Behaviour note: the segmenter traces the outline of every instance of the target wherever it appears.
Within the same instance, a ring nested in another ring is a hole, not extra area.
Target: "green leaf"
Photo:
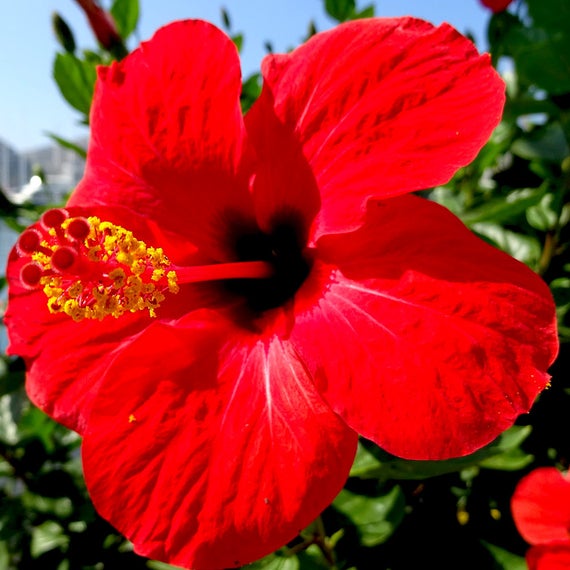
[[[479,465],[484,468],[505,471],[514,471],[522,469],[531,464],[534,460],[534,456],[526,453],[519,449],[514,449],[495,456],[494,456],[482,461]]]
[[[499,57],[508,53],[510,45],[506,40],[513,30],[522,26],[521,20],[516,16],[508,11],[503,11],[492,15],[487,28],[487,38],[495,65]]]
[[[570,320],[566,318],[570,315],[570,278],[566,277],[560,277],[552,281],[550,285],[556,304],[556,312],[559,325],[558,327],[560,336],[566,338],[570,337],[570,328],[566,326]]]
[[[300,569],[305,570],[330,570],[331,568],[330,564],[325,558],[321,549],[317,544],[312,544],[297,554]]]
[[[27,402],[27,406],[21,416],[19,423],[20,434],[21,438],[36,438],[40,440],[47,452],[53,452],[55,448],[56,444],[54,440],[54,436],[57,429],[62,429],[56,422],[39,409]]]
[[[355,494],[344,488],[333,502],[333,507],[350,519],[359,531],[362,544],[369,547],[383,543],[389,538],[404,518],[405,498],[401,488],[396,485],[386,495],[375,497],[371,497]]]
[[[251,106],[257,99],[261,92],[261,75],[258,73],[254,73],[243,82],[242,88],[242,92],[240,96],[240,100],[243,113],[247,112]]]
[[[87,156],[87,153],[85,149],[78,145],[72,142],[62,138],[50,132],[46,132],[46,135],[62,147],[73,151],[79,156],[85,160]]]
[[[533,20],[535,26],[548,30],[550,33],[563,35],[567,37],[570,33],[570,3],[566,0],[548,0],[548,3],[543,0],[527,0],[529,14]]]
[[[307,34],[305,38],[305,42],[306,41],[316,34],[318,31],[315,22],[312,20],[309,22]]]
[[[566,34],[556,32],[552,33],[542,28],[529,28],[519,25],[509,29],[504,40],[509,49],[510,53],[515,61],[517,73],[529,84],[536,85],[548,91],[552,94],[562,94],[570,91],[570,37]]]
[[[528,437],[532,428],[528,426],[513,426],[488,445],[468,456],[439,461],[422,461],[406,460],[392,455],[366,442],[359,446],[356,458],[350,475],[365,479],[376,478],[383,480],[415,480],[424,479],[448,473],[457,472],[473,466],[488,467],[482,463],[491,458],[512,453]],[[502,459],[507,470],[512,470],[514,461],[518,459],[522,464],[522,457],[516,455]],[[489,463],[489,468],[500,469],[500,460]]]
[[[4,541],[0,541],[0,568],[10,568],[10,554],[7,543]]]
[[[221,7],[221,13],[222,23],[226,31],[230,31],[231,29],[231,19],[228,12],[225,7]]]
[[[138,0],[115,0],[110,9],[111,14],[121,37],[125,40],[131,35],[136,28],[138,23],[140,10]]]
[[[530,208],[526,213],[526,217],[529,224],[534,228],[543,231],[548,231],[552,229],[557,225],[559,217],[558,212],[559,202],[554,194],[550,193],[544,195],[538,204]]]
[[[464,208],[463,198],[460,193],[456,192],[451,188],[447,186],[440,186],[433,189],[429,194],[429,199],[439,204],[444,206],[453,213],[458,216],[462,215]]]
[[[52,12],[52,27],[57,40],[64,50],[71,53],[75,52],[76,44],[72,30],[62,16],[56,12]]]
[[[357,452],[350,473],[350,477],[370,478],[372,473],[372,477],[376,477],[375,472],[380,469],[382,465],[381,461],[374,456],[361,442],[358,443]]]
[[[476,223],[487,222],[503,223],[511,220],[523,213],[530,207],[540,202],[545,192],[545,188],[531,188],[515,190],[505,196],[495,198],[478,207],[468,211],[460,215],[461,219],[466,225],[471,226]]]
[[[502,570],[527,570],[527,566],[525,558],[521,557],[499,547],[484,541],[480,541],[489,552]]]
[[[532,426],[513,426],[501,434],[490,446],[493,447],[501,452],[508,451],[521,445],[530,434],[532,430]]]
[[[53,69],[53,76],[63,96],[70,105],[88,117],[94,90],[96,75],[95,65],[85,61],[81,60],[71,53],[57,53]]]
[[[232,36],[231,39],[236,46],[238,52],[242,52],[241,51],[243,44],[243,34],[239,33]]]
[[[300,563],[297,556],[288,556],[277,551],[276,553],[269,555],[258,561],[247,565],[247,570],[300,570]]]
[[[570,277],[560,277],[553,280],[550,284],[551,289],[557,305],[560,306],[564,306],[570,304]]]
[[[375,7],[374,5],[370,5],[357,12],[355,12],[351,18],[353,20],[359,19],[370,18],[374,16],[375,14]]]
[[[538,263],[541,253],[541,244],[535,237],[508,230],[498,224],[485,222],[473,224],[471,227],[475,232],[500,249],[531,267],[535,267]]]
[[[560,110],[553,102],[548,99],[536,99],[524,94],[513,99],[508,99],[506,105],[505,112],[505,116],[517,117],[544,114],[554,117],[558,116]]]
[[[354,14],[356,5],[355,0],[325,0],[325,10],[332,18],[340,22],[348,21]]]
[[[513,153],[528,160],[542,159],[547,161],[559,163],[570,154],[570,150],[563,129],[559,123],[552,123],[542,128],[538,129],[514,141],[511,149]]]
[[[67,546],[69,541],[69,537],[65,535],[62,527],[54,521],[45,521],[44,523],[32,529],[32,537],[30,550],[33,558],[37,558],[44,553],[54,549]]]
[[[158,561],[148,561],[147,563],[147,567],[153,570],[180,570],[180,566],[174,566]]]

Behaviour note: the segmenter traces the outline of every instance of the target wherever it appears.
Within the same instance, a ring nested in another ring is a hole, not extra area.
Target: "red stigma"
[[[61,273],[70,270],[76,263],[79,257],[77,252],[72,247],[66,246],[62,246],[55,250],[51,258],[51,264],[53,269]]]
[[[18,239],[17,243],[17,247],[20,253],[24,255],[28,255],[33,253],[38,250],[42,238],[40,234],[37,230],[33,229],[27,229],[22,233]]]
[[[41,278],[43,277],[44,273],[42,269],[38,264],[34,262],[30,262],[22,267],[20,273],[20,279],[22,283],[25,287],[33,289],[37,287],[40,283]]]
[[[54,228],[59,229],[62,223],[67,219],[68,215],[66,211],[60,208],[52,209],[47,211],[41,216],[40,221],[43,227],[47,229]]]
[[[66,230],[69,238],[79,241],[82,241],[88,237],[91,227],[87,219],[83,218],[73,218],[69,223]]]

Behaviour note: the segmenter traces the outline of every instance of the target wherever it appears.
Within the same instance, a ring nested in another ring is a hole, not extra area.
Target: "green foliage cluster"
[[[527,547],[513,525],[509,504],[516,482],[528,471],[543,464],[569,469],[570,441],[562,425],[570,406],[569,379],[562,374],[569,366],[570,316],[570,259],[568,246],[570,229],[570,6],[567,0],[517,0],[508,11],[490,16],[487,37],[493,60],[506,78],[508,96],[504,119],[475,161],[460,171],[447,185],[426,191],[425,196],[443,204],[459,216],[474,232],[536,270],[552,288],[558,307],[561,353],[553,369],[552,387],[541,395],[531,413],[491,444],[467,457],[439,462],[401,460],[362,440],[347,486],[321,517],[286,547],[249,567],[253,570],[382,569],[405,570],[418,567],[519,570],[525,568],[524,553]],[[28,402],[23,388],[24,368],[20,359],[0,359],[0,569],[53,569],[60,570],[133,568],[167,569],[172,567],[134,555],[131,545],[95,513],[82,482],[79,437],[55,423]],[[53,21],[63,50],[55,56],[53,75],[64,97],[87,124],[97,67],[121,56],[101,48],[78,51],[70,29],[59,15]],[[125,44],[136,29],[139,12],[138,0],[114,0],[110,9]],[[323,0],[326,13],[337,22],[374,15],[374,5],[358,9],[355,0]],[[0,217],[16,229],[36,220],[42,210],[31,205],[15,206],[4,199],[0,204]],[[242,107],[246,111],[260,94],[260,75],[255,74],[243,80]],[[244,36],[233,32],[229,13],[222,11],[222,23],[240,50]],[[52,135],[57,143],[84,153],[72,143]],[[313,22],[309,23],[307,37],[317,32]]]

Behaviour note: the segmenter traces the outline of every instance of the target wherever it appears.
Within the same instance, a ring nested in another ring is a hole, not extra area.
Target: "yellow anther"
[[[71,297],[77,297],[81,294],[83,290],[83,286],[81,282],[82,281],[76,281],[68,290],[68,295]]]
[[[161,268],[160,269],[156,269],[153,271],[151,279],[154,281],[158,281],[162,278],[163,278],[165,274],[165,270]]]
[[[142,259],[133,259],[131,255],[131,263],[130,261],[131,270],[135,275],[139,275],[143,274],[147,267],[147,263],[146,260]]]
[[[167,274],[168,285],[169,291],[175,294],[179,292],[179,287],[177,283],[177,275],[175,271],[169,271]]]
[[[81,321],[86,315],[86,310],[84,307],[80,307],[76,299],[69,299],[64,303],[62,311],[71,317],[75,321]]]
[[[44,269],[51,269],[51,261],[50,263],[51,258],[46,254],[42,252],[36,252],[32,254],[32,260],[40,264]],[[44,243],[46,242],[42,242],[42,245],[48,245]]]
[[[96,245],[88,249],[87,256],[90,261],[92,261],[96,262],[100,260],[100,253],[101,249],[102,249],[100,245]]]
[[[134,260],[133,256],[127,251],[121,251],[117,254],[117,258],[116,256],[118,262],[124,265],[128,265],[128,266],[133,264]],[[105,249],[109,249],[106,246]]]
[[[47,305],[50,312],[53,313],[61,312],[62,309],[59,303],[58,296],[53,296],[55,297],[48,298]]]
[[[47,283],[44,287],[44,292],[48,298],[57,298],[63,294],[64,290],[61,286],[61,279],[57,278],[54,278],[51,283]]]
[[[121,268],[117,268],[109,273],[109,277],[113,280],[113,287],[117,289],[124,287],[126,280],[126,276],[125,271]]]

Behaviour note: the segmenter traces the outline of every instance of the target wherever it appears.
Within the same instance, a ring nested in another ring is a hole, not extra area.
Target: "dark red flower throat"
[[[308,275],[312,264],[310,253],[305,247],[306,240],[300,219],[293,214],[274,219],[270,233],[266,233],[258,228],[237,228],[232,231],[230,237],[235,254],[241,262],[261,261],[267,263],[271,268],[270,275],[257,279],[232,279],[224,281],[224,286],[227,290],[244,298],[247,307],[256,313],[278,307],[293,297]]]

